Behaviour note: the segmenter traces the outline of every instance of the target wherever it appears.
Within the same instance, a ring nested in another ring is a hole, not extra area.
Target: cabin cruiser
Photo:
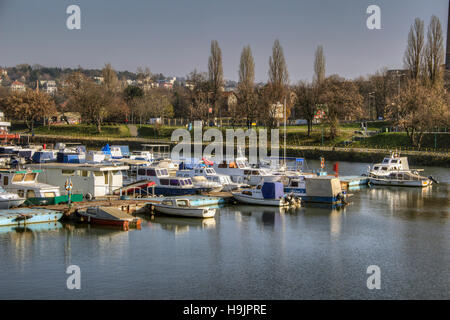
[[[153,182],[156,184],[153,188],[156,195],[172,196],[173,195],[190,195],[199,193],[204,192],[208,192],[212,191],[213,187],[201,187],[195,186],[191,178],[178,177],[170,176],[167,168],[162,168],[151,166],[147,166],[145,167],[140,167],[137,171],[137,181],[144,181]]]
[[[150,151],[132,151],[130,154],[129,158],[133,160],[143,160],[148,162],[152,162],[154,160],[153,155]]]
[[[24,197],[20,197],[16,194],[14,193],[8,192],[0,186],[0,209],[9,209],[13,207],[17,207],[24,203],[26,199]]]
[[[217,174],[214,168],[206,167],[195,167],[190,170],[181,170],[177,171],[177,176],[184,177],[190,177],[192,178],[196,176],[201,176],[205,177],[208,181],[216,183],[222,185],[222,191],[230,191],[235,190],[241,188],[248,187],[250,186],[246,184],[236,183],[232,181],[230,176],[221,174]]]
[[[239,157],[234,160],[227,161],[226,160],[220,163],[214,163],[213,167],[217,173],[222,174],[228,175],[231,177],[232,181],[236,183],[247,184],[254,186],[256,186],[264,182],[273,182],[281,180],[281,176],[273,173],[269,169],[257,168],[252,168],[248,163],[245,157]]]
[[[375,185],[400,186],[421,187],[426,187],[432,184],[433,181],[437,181],[432,177],[424,177],[418,173],[424,169],[418,169],[410,170],[407,157],[400,157],[398,153],[393,152],[390,156],[385,157],[381,163],[373,165],[372,169],[369,168],[368,174],[369,182]]]
[[[0,169],[0,185],[4,190],[15,193],[21,198],[25,198],[33,202],[37,199],[45,199],[60,197],[60,191],[59,187],[43,183],[37,181],[38,177],[42,170],[36,170],[26,169],[22,170],[6,169]]]
[[[232,192],[233,196],[237,201],[248,204],[253,204],[271,206],[283,207],[295,205],[300,205],[301,201],[300,197],[293,195],[286,195],[284,191],[283,184],[280,182],[264,182],[263,184],[259,185],[255,188],[250,188],[244,189],[238,192]]]

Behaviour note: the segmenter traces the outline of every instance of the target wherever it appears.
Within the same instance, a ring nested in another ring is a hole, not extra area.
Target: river
[[[144,220],[141,230],[122,231],[117,229],[69,223],[57,223],[34,225],[27,228],[0,227],[0,299],[381,299],[450,299],[450,169],[424,166],[425,174],[436,177],[442,182],[425,189],[386,187],[365,188],[353,192],[352,203],[341,210],[309,206],[287,211],[266,207],[230,206],[221,208],[214,219],[201,220],[141,215]],[[69,265],[78,265],[81,271],[81,290],[69,290],[66,285],[67,278],[66,269]],[[340,173],[344,175],[360,174],[366,170],[368,164],[340,162]],[[367,284],[369,266],[379,266],[381,289],[368,290]],[[310,167],[318,167],[317,161],[308,161]]]

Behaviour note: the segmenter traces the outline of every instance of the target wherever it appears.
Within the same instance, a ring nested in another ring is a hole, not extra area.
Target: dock
[[[369,181],[368,177],[362,176],[339,176],[339,178],[341,182],[341,186],[343,190],[349,190],[353,188],[358,188],[361,186],[366,185],[370,182]]]

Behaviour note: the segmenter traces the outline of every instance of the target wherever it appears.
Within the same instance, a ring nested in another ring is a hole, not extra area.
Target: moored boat
[[[283,184],[280,182],[265,182],[264,184],[260,185],[255,188],[250,188],[244,189],[239,192],[232,192],[233,197],[238,201],[243,203],[261,205],[282,207],[287,206],[295,205],[299,206],[301,203],[300,197],[293,195],[286,195],[284,191]]]
[[[90,207],[76,210],[78,215],[79,215],[82,222],[86,222],[96,224],[116,226],[127,228],[131,226],[135,226],[139,229],[141,224],[141,219],[135,217],[116,208],[110,207],[103,207],[97,206],[95,207]]]
[[[0,186],[0,209],[8,209],[13,207],[17,207],[24,203],[26,199],[22,197],[20,197],[16,194],[14,193],[8,192],[5,190]]]
[[[0,226],[17,225],[23,225],[37,223],[44,223],[48,222],[57,221],[62,217],[63,213],[58,211],[46,209],[38,208],[17,208],[13,209],[4,210],[0,211]]]
[[[152,205],[157,212],[163,213],[169,215],[198,218],[211,218],[215,216],[216,210],[212,208],[208,208],[195,206],[191,205],[191,200],[187,198],[174,198],[170,199],[168,198],[159,203]]]

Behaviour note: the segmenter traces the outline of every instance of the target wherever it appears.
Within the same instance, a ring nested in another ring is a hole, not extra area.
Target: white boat
[[[0,209],[9,209],[13,207],[17,207],[24,203],[26,199],[22,197],[20,197],[16,194],[14,193],[8,192],[0,186]]]
[[[238,201],[243,203],[250,204],[284,207],[294,205],[300,206],[300,197],[293,195],[286,195],[284,192],[284,188],[282,182],[265,182],[264,184],[260,185],[255,188],[250,188],[244,189],[238,192],[232,192],[233,197]]]
[[[222,191],[223,187],[220,183],[207,180],[206,177],[202,176],[194,176],[193,178],[192,176],[192,181],[195,187],[204,188],[202,189],[210,190],[210,192],[218,192]]]
[[[370,169],[369,167],[368,174],[369,182],[374,185],[398,186],[419,187],[426,187],[432,184],[435,180],[431,177],[420,176],[419,171],[424,171],[421,169],[410,170],[407,157],[400,157],[398,153],[393,152],[391,155],[384,158],[382,163],[376,164]]]
[[[195,167],[189,170],[177,170],[177,176],[184,177],[188,177],[201,176],[205,177],[208,181],[217,183],[223,186],[222,191],[231,191],[236,190],[240,188],[246,188],[250,186],[247,184],[233,182],[229,175],[219,174],[213,168],[209,167]]]
[[[212,208],[208,208],[193,206],[191,206],[189,199],[185,198],[179,198],[177,199],[164,199],[161,203],[157,204],[153,204],[156,211],[169,215],[200,218],[211,218],[215,216],[216,210]]]

